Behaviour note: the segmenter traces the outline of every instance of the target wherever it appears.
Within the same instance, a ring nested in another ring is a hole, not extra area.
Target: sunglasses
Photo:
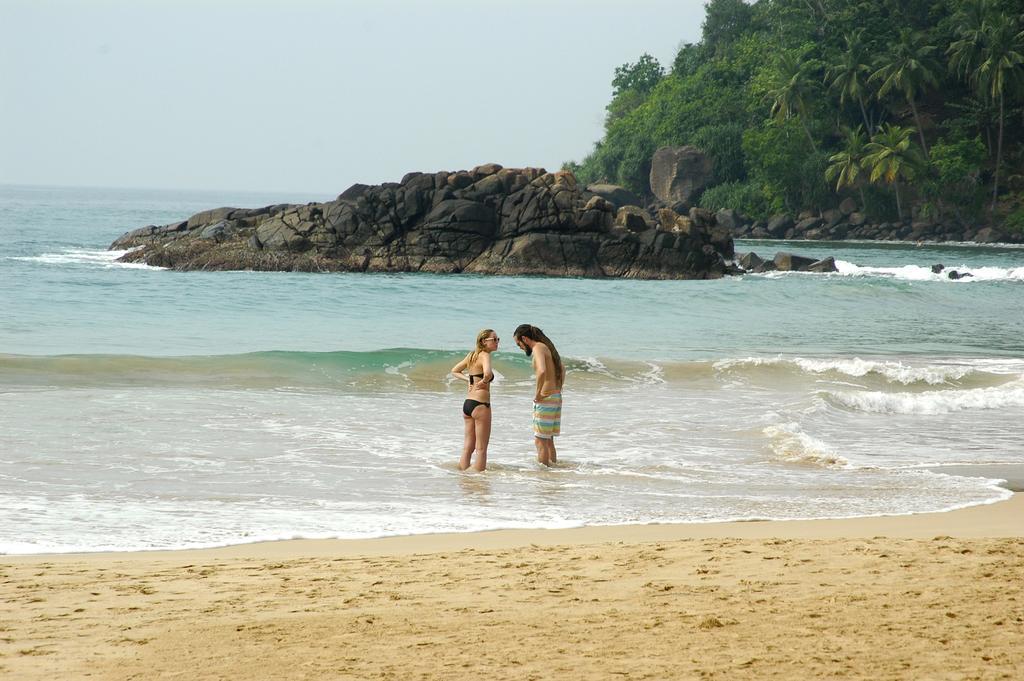
[[[490,341],[494,341],[496,343],[500,341],[500,338],[496,337],[491,337],[493,338],[488,338],[484,340]]]

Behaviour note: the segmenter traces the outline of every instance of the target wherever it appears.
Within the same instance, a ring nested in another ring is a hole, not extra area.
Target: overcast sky
[[[648,51],[668,69],[680,43],[699,40],[704,0],[557,0],[313,1],[268,2],[167,0],[0,0],[0,183],[82,186],[278,191],[336,194],[354,182],[398,181],[407,171],[459,170],[486,162],[557,169],[565,160],[581,160],[600,136],[614,68]]]

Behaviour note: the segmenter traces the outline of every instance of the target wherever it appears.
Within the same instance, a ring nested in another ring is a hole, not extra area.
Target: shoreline
[[[939,512],[801,520],[754,520],[653,524],[588,526],[558,529],[520,528],[454,533],[432,533],[356,539],[282,539],[207,548],[163,549],[132,551],[20,554],[0,555],[0,563],[17,563],[81,561],[131,561],[148,562],[245,558],[286,559],[326,556],[391,556],[414,555],[448,551],[508,549],[527,546],[581,546],[606,543],[632,544],[717,538],[744,539],[854,539],[880,536],[903,539],[925,539],[940,534],[960,538],[1024,537],[1024,495],[1016,479],[1007,488],[1013,495],[1005,499]]]
[[[1019,678],[1024,674],[1024,581],[1024,494],[1001,501],[942,513],[845,519],[598,527],[557,530],[517,530],[356,540],[293,540],[210,549],[159,552],[6,556],[0,562],[0,595],[7,606],[0,628],[0,676],[29,681],[81,678],[122,681],[157,678],[314,680],[355,679],[568,679],[676,678],[783,679],[843,676],[856,679]]]

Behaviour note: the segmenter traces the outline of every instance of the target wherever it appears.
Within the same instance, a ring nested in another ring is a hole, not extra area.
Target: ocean
[[[1024,464],[1024,248],[965,244],[737,242],[737,250],[771,257],[778,250],[837,259],[838,274],[771,273],[704,281],[637,281],[436,275],[179,272],[118,263],[106,246],[129,229],[178,220],[206,208],[330,200],[332,196],[0,186],[0,554],[195,548],[292,538],[348,538],[506,528],[864,516],[938,511],[999,501],[1010,493],[985,471]],[[528,360],[511,342],[513,328],[523,322],[539,326],[555,341],[568,366],[558,468],[542,469],[535,461],[530,416],[533,381]],[[459,473],[464,385],[447,376],[482,328],[495,328],[503,343],[494,357],[493,432],[486,474]],[[954,281],[930,268],[937,263],[973,276]]]

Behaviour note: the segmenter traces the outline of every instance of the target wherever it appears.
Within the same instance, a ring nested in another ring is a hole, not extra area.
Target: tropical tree
[[[863,28],[844,36],[845,49],[839,61],[828,67],[825,78],[831,89],[839,93],[840,105],[845,105],[847,99],[855,100],[859,105],[865,128],[869,133],[873,133],[874,128],[869,121],[866,110],[865,99],[868,90],[867,82],[872,73],[869,56],[863,40]]]
[[[863,158],[863,167],[871,173],[869,178],[872,183],[881,180],[894,186],[898,216],[902,220],[902,204],[900,190],[900,180],[911,181],[917,176],[918,170],[925,165],[910,141],[915,129],[889,124],[884,124],[865,147],[865,154]]]
[[[772,84],[767,93],[767,98],[772,102],[771,115],[778,123],[795,116],[799,121],[813,150],[817,153],[817,147],[807,125],[808,111],[808,103],[813,97],[815,82],[811,74],[816,65],[812,62],[789,52],[782,52],[777,61],[772,76]]]
[[[898,40],[889,54],[882,57],[879,67],[868,80],[880,82],[878,93],[879,99],[894,91],[902,93],[911,109],[925,156],[928,157],[928,148],[924,136],[916,104],[916,97],[930,87],[936,87],[942,67],[938,60],[933,56],[937,50],[936,46],[929,44],[927,36],[922,32],[903,29]]]
[[[981,52],[983,37],[987,23],[995,12],[994,0],[966,0],[953,16],[954,33],[957,38],[946,50],[949,57],[949,68],[964,80],[968,80],[976,65],[982,61]]]
[[[644,53],[635,64],[631,63],[626,63],[616,68],[612,82],[614,97],[627,90],[634,90],[643,95],[647,95],[664,76],[664,70],[657,59],[648,54]]]
[[[993,183],[992,208],[995,208],[999,185],[999,173],[1002,161],[1006,95],[1020,87],[1024,79],[1024,31],[1020,31],[1017,21],[1009,15],[992,12],[980,22],[980,28],[966,33],[961,38],[950,45],[951,65],[964,76],[980,95],[994,104],[998,103],[998,128]]]
[[[854,129],[845,129],[845,143],[842,150],[830,156],[828,160],[829,164],[826,169],[825,176],[829,182],[835,181],[835,189],[838,193],[845,186],[857,188],[861,198],[861,206],[866,204],[860,177],[866,152],[866,141],[861,125]]]

